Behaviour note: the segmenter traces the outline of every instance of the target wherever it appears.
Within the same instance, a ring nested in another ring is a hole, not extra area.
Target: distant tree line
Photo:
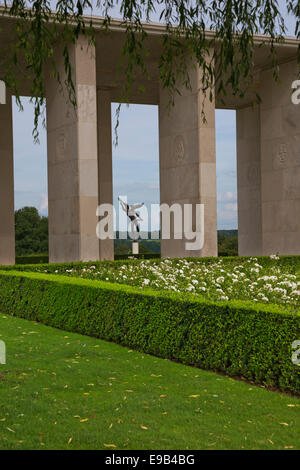
[[[237,230],[221,230],[219,231],[218,232],[218,255],[221,256],[238,256],[238,235]]]
[[[148,239],[150,240],[143,240],[139,242],[139,253],[142,254],[151,253],[155,253],[159,254],[160,252],[160,240],[155,240]],[[114,241],[114,246],[115,254],[118,255],[122,255],[131,254],[132,250],[132,240],[116,239]]]

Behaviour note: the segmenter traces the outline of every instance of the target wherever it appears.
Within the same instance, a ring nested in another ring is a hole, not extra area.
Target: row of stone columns
[[[81,39],[71,50],[71,57],[74,72],[73,76],[78,106],[76,112],[68,102],[67,97],[63,98],[55,80],[49,79],[47,89],[48,178],[49,210],[49,249],[51,262],[106,259],[113,259],[113,240],[98,241],[96,237],[96,208],[98,204],[113,203],[112,186],[111,100],[109,90],[97,90],[96,77],[96,60],[94,48],[86,46],[85,40]],[[170,240],[162,240],[162,256],[217,256],[215,124],[214,117],[214,104],[207,100],[206,111],[207,122],[203,123],[201,116],[201,109],[203,97],[200,91],[200,75],[198,69],[191,69],[190,73],[192,90],[182,89],[182,95],[176,97],[174,108],[169,113],[167,91],[160,90],[159,109],[160,163],[160,180],[161,202],[170,205],[177,203],[181,205],[201,203],[205,205],[205,228],[204,247],[200,250],[187,251],[184,246],[185,240],[174,239],[172,231]],[[58,56],[57,61],[59,65],[61,76],[63,76],[63,61]]]
[[[97,89],[95,50],[82,38],[70,50],[77,105],[77,110],[72,106],[54,79],[48,77],[46,86],[47,110],[48,191],[49,207],[49,249],[51,262],[84,261],[113,258],[113,240],[99,241],[96,236],[97,215],[95,210],[99,204],[113,204],[112,178],[111,105],[110,90]],[[276,253],[287,254],[300,254],[300,108],[291,103],[291,84],[295,77],[296,63],[292,61],[280,66],[281,86],[275,84],[267,69],[260,74],[260,91],[262,104],[237,110],[237,150],[239,249],[240,255],[255,255]],[[174,238],[174,230],[170,240],[162,240],[162,256],[217,256],[216,156],[215,145],[215,105],[207,99],[205,103],[206,122],[202,121],[201,112],[203,102],[200,71],[193,67],[190,71],[191,90],[181,89],[181,95],[176,96],[174,108],[169,112],[167,91],[160,90],[159,117],[160,185],[161,203],[171,204],[204,204],[204,248],[194,251],[187,251],[184,245],[186,240]],[[0,264],[14,264],[14,196],[12,114],[11,97],[7,98],[6,104],[0,106]],[[63,60],[57,53],[57,65],[62,78],[64,74]]]

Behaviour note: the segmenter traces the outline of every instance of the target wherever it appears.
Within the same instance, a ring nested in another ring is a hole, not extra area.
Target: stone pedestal
[[[15,241],[14,218],[14,176],[13,153],[13,140],[12,117],[12,98],[8,93],[5,99],[5,104],[0,104],[0,265],[10,265],[15,263]]]
[[[135,241],[133,241],[132,244],[132,254],[134,255],[138,255],[139,253],[139,243]]]
[[[5,105],[6,103],[6,88],[5,84],[1,79],[0,82],[0,105]]]

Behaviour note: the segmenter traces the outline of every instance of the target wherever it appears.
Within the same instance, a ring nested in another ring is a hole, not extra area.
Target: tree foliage
[[[264,44],[268,47],[275,79],[277,75],[276,42],[282,41],[286,30],[284,19],[279,9],[277,0],[98,0],[94,2],[87,0],[10,0],[3,3],[3,14],[8,14],[16,18],[17,24],[12,48],[1,55],[1,65],[4,72],[4,80],[13,91],[20,106],[20,83],[16,71],[25,60],[26,74],[31,80],[31,95],[35,105],[34,136],[38,136],[37,126],[45,103],[44,70],[46,64],[51,64],[51,72],[60,84],[62,80],[56,68],[54,57],[54,49],[60,44],[64,60],[67,86],[70,101],[76,106],[76,100],[68,47],[70,43],[75,42],[80,34],[88,35],[92,42],[95,38],[93,16],[85,17],[85,13],[100,13],[103,18],[102,26],[103,30],[109,30],[112,16],[121,16],[122,25],[125,31],[125,40],[122,52],[123,57],[122,64],[127,79],[120,101],[130,101],[130,92],[137,72],[148,76],[146,58],[147,54],[146,41],[148,34],[144,23],[158,17],[160,23],[165,23],[165,32],[162,38],[161,56],[158,63],[160,80],[163,87],[169,91],[170,105],[181,85],[189,86],[189,77],[187,64],[191,59],[203,69],[202,82],[202,91],[212,99],[216,83],[218,83],[218,95],[222,97],[226,92],[227,85],[231,86],[233,94],[243,96],[252,78],[252,71],[254,48],[254,34],[267,34]],[[295,35],[300,39],[300,6],[298,0],[286,0],[288,10],[296,19]]]
[[[34,207],[24,207],[16,211],[15,212],[15,230],[16,252],[17,256],[36,253],[48,253],[48,218],[39,215],[38,210]]]
[[[223,256],[221,257],[228,256],[238,256],[238,238],[237,236],[231,237],[222,236],[221,234],[220,237],[218,232],[218,256]]]

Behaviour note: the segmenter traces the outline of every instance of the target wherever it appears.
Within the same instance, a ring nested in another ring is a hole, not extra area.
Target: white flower
[[[250,271],[253,272],[259,273],[259,268],[251,268]]]
[[[295,291],[291,292],[291,296],[292,295],[300,296],[300,289],[299,291]]]
[[[229,300],[228,296],[221,296],[219,300],[224,301],[225,301]]]

